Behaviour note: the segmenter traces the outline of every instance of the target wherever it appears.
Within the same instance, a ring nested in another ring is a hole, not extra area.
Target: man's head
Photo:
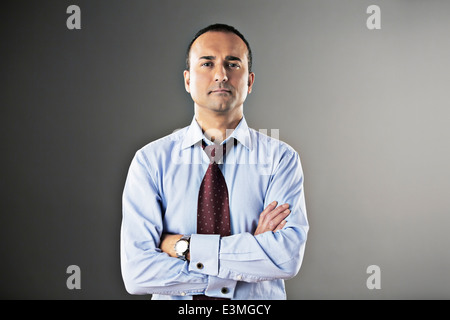
[[[248,50],[247,54],[248,64],[248,68],[249,72],[252,72],[252,52],[250,46],[248,42],[245,38],[242,33],[240,33],[235,27],[224,24],[212,24],[198,31],[194,37],[191,41],[186,52],[186,70],[190,71],[190,53],[192,45],[198,37],[207,32],[212,31],[218,32],[233,33],[240,37],[245,44]]]
[[[196,35],[189,46],[187,54],[187,68],[184,72],[185,86],[195,103],[196,110],[200,111],[221,113],[242,112],[243,102],[251,91],[254,80],[254,74],[251,70],[251,52],[248,43],[240,32],[231,26],[216,24],[200,30]]]

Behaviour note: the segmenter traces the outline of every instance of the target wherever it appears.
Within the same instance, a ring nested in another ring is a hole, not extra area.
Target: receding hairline
[[[249,57],[249,51],[247,46],[245,42],[237,35],[234,32],[226,30],[222,31],[223,30],[211,30],[202,34],[195,39],[192,43],[190,47],[188,56],[190,60],[192,49],[197,41],[198,40],[203,36],[209,33],[221,33],[234,35],[236,37],[241,41],[243,45],[246,50],[246,52],[245,54],[247,58],[248,61]],[[242,60],[239,58],[234,54],[227,55],[226,59],[229,60]],[[230,59],[231,57],[236,58],[238,59]]]

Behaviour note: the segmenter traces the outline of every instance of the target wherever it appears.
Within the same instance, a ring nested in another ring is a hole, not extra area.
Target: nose
[[[216,67],[215,76],[215,82],[224,82],[228,81],[228,79],[226,71],[224,67],[219,65],[219,66]]]

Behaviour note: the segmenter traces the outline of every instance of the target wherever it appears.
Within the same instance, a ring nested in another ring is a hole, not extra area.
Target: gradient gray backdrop
[[[129,164],[136,150],[151,141],[189,124],[193,115],[193,102],[185,91],[182,77],[185,49],[197,30],[209,24],[218,22],[232,24],[245,34],[254,52],[255,87],[243,108],[249,125],[257,129],[279,129],[281,139],[292,145],[301,156],[305,177],[305,190],[310,229],[303,265],[297,277],[287,282],[288,299],[450,299],[450,147],[450,84],[450,1],[362,0],[317,1],[288,0],[168,1],[55,0],[51,1],[10,1],[1,11],[1,136],[0,297],[6,299],[143,299],[126,293],[121,277],[119,259],[119,235],[121,219],[121,196]],[[367,7],[372,4],[381,6],[382,29],[370,31],[366,26]],[[82,30],[68,30],[66,8],[72,4],[80,5]],[[81,290],[68,290],[66,268],[73,263],[81,268]],[[381,289],[369,290],[366,286],[368,265],[378,265],[381,269]]]

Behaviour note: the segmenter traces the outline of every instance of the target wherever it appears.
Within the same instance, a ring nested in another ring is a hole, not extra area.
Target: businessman
[[[255,76],[252,70],[252,53],[249,43],[236,28],[224,24],[213,24],[199,31],[194,37],[187,50],[184,84],[194,103],[194,115],[190,125],[169,135],[147,144],[137,151],[130,165],[123,193],[123,212],[121,232],[121,269],[126,290],[131,294],[151,294],[153,299],[209,300],[214,299],[287,299],[284,281],[297,275],[302,264],[309,227],[306,212],[303,175],[299,154],[288,144],[249,128],[244,115],[244,103],[254,84]]]

